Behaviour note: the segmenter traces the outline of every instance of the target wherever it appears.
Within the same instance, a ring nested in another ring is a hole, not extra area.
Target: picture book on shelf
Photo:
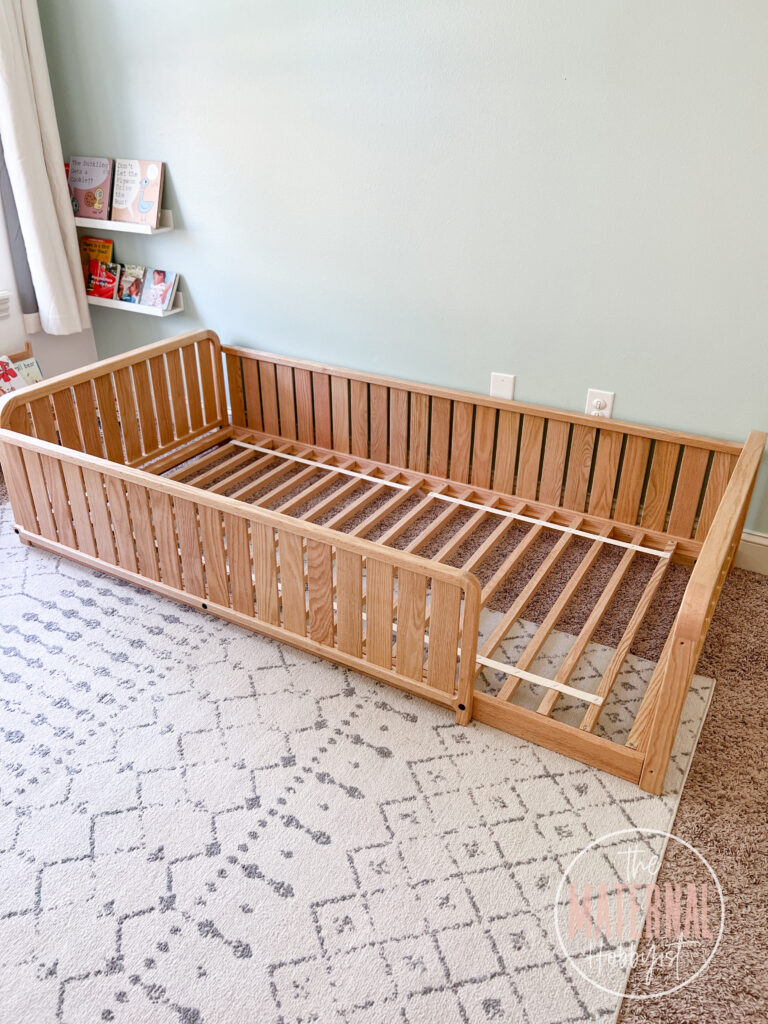
[[[70,195],[75,216],[97,220],[107,220],[109,213],[114,162],[111,158],[89,157],[72,157],[69,162],[69,170],[68,179]]]
[[[89,264],[89,277],[86,291],[88,295],[109,299],[115,299],[117,292],[120,274],[120,265],[110,262],[102,262],[97,259],[92,259]]]
[[[118,290],[118,298],[122,301],[138,304],[140,302],[146,271],[146,266],[127,264],[122,268]]]
[[[113,241],[108,239],[103,239],[86,236],[80,238],[80,254],[85,283],[88,284],[89,265],[91,260],[94,259],[102,263],[108,263],[112,262],[113,256]]]
[[[43,375],[37,360],[33,357],[28,358],[14,363],[14,367],[22,379],[23,379],[28,386],[43,380]]]
[[[26,387],[27,383],[18,371],[14,364],[7,355],[0,355],[0,395]]]
[[[178,274],[147,267],[141,298],[141,304],[166,310],[171,307],[178,284]]]
[[[115,163],[115,177],[112,207],[112,220],[148,225],[153,228],[158,227],[164,176],[164,164],[159,161],[144,161],[125,159],[118,159]]]

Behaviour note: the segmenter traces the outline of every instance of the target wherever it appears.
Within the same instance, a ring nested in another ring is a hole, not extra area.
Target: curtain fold
[[[83,284],[77,237],[70,202],[36,0],[3,0],[0,4],[0,129],[8,177],[13,194],[43,330],[54,335],[73,334],[91,325]]]

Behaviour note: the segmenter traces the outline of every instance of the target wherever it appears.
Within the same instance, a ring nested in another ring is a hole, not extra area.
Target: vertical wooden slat
[[[306,597],[303,540],[300,535],[281,530],[279,539],[280,551],[280,575],[282,587],[282,598],[284,625],[286,629],[301,636],[306,636]]]
[[[97,399],[99,418],[102,430],[107,459],[114,462],[122,463],[124,459],[120,427],[117,420],[116,403],[111,376],[107,374],[102,374],[94,379],[94,387]]]
[[[37,453],[22,449],[22,456],[40,534],[47,539],[54,541],[58,539],[50,501],[45,482],[40,457]]]
[[[83,447],[71,392],[69,388],[53,392],[52,396],[58,429],[62,445],[77,451],[82,451]]]
[[[262,412],[264,431],[269,434],[280,435],[279,409],[277,395],[276,373],[275,364],[259,360],[259,372],[261,391]]]
[[[561,499],[570,427],[567,421],[549,420],[547,430],[541,475],[539,494],[539,500],[550,505],[560,506]]]
[[[429,395],[414,391],[411,395],[410,404],[410,433],[408,466],[416,472],[426,472],[427,468],[428,439],[429,425]]]
[[[280,611],[277,572],[275,534],[273,527],[253,522],[251,526],[255,575],[257,611],[258,618],[273,625],[280,625]]]
[[[232,425],[246,427],[244,391],[242,367],[242,357],[227,352],[225,357],[230,410],[231,408]]]
[[[453,403],[450,466],[449,476],[451,480],[467,483],[469,479],[469,467],[470,463],[473,419],[475,407],[469,403],[456,401]]]
[[[55,444],[60,443],[54,420],[52,407],[48,395],[28,403],[36,436],[40,439]]]
[[[109,511],[106,499],[104,477],[100,473],[83,467],[83,479],[92,521],[97,553],[99,558],[112,564],[116,564],[116,552]]]
[[[736,462],[736,457],[723,452],[714,452],[708,480],[695,535],[697,540],[705,539],[721,501]]]
[[[526,414],[523,418],[522,432],[516,488],[516,495],[531,499],[536,499],[542,449],[543,436],[545,421],[543,417]]]
[[[138,569],[129,509],[127,503],[123,481],[108,474],[105,479],[110,518],[116,542],[118,562],[124,569],[136,573]]]
[[[218,367],[216,363],[216,349],[210,340],[203,340],[196,343],[203,401],[203,417],[206,424],[216,422],[220,415],[218,405],[220,398],[218,394]]]
[[[352,454],[367,459],[369,452],[368,385],[364,381],[352,380],[350,384],[351,392],[351,412]]]
[[[123,439],[127,462],[138,460],[142,454],[135,398],[133,392],[129,367],[124,367],[115,371],[113,375],[117,400],[120,422],[120,428]]]
[[[292,440],[296,440],[296,422],[295,399],[293,376],[293,371],[291,367],[283,364],[276,364],[277,386],[280,423],[280,432],[281,436]]]
[[[294,372],[297,415],[297,430],[298,440],[307,444],[315,444],[312,390],[312,380],[310,371],[297,367]]]
[[[333,448],[337,451],[346,453],[350,451],[349,389],[349,381],[345,378],[337,376],[331,376],[331,385],[332,416],[333,428]]]
[[[226,562],[222,524],[222,513],[218,510],[202,505],[199,508],[200,522],[208,598],[211,602],[229,607],[229,589],[226,568]]]
[[[565,507],[581,512],[585,510],[586,499],[593,454],[596,429],[582,424],[574,424],[571,439],[571,443],[563,502]]]
[[[500,410],[497,434],[496,451],[493,479],[493,485],[494,489],[507,494],[514,494],[514,477],[516,466],[517,447],[520,415],[507,410]]]
[[[3,474],[8,488],[16,523],[31,533],[38,533],[37,521],[33,499],[24,464],[22,449],[10,444],[1,444]]]
[[[255,358],[242,358],[242,372],[245,406],[245,413],[248,427],[261,432],[264,428],[263,424],[259,364]]]
[[[634,525],[637,521],[650,448],[650,439],[631,434],[627,436],[614,514],[616,520]]]
[[[91,380],[74,385],[76,412],[83,441],[84,452],[99,457],[104,457],[104,449],[97,417],[96,405]]]
[[[649,529],[663,530],[681,445],[657,440],[654,450],[644,502],[641,525]]]
[[[620,459],[623,440],[623,436],[620,432],[601,429],[598,441],[598,445],[589,503],[589,513],[604,518],[610,518],[617,473]]]
[[[138,563],[138,568],[141,574],[156,581],[160,579],[157,554],[149,506],[147,488],[130,482],[126,484],[130,514],[130,519],[133,525]]]
[[[478,406],[476,411],[472,458],[471,481],[473,485],[484,488],[490,488],[494,451],[494,445],[496,428],[497,410],[489,406]]]
[[[185,389],[189,411],[190,426],[193,431],[200,429],[203,425],[203,416],[200,392],[200,378],[194,345],[188,344],[181,350],[185,381]]]
[[[366,658],[374,664],[388,669],[392,667],[393,609],[393,567],[389,564],[367,556],[366,564]]]
[[[318,446],[328,449],[333,448],[330,396],[330,379],[327,374],[313,371],[312,375],[315,419],[315,442]]]
[[[382,384],[371,384],[368,390],[368,402],[370,406],[371,413],[370,417],[371,423],[370,431],[371,435],[371,453],[370,457],[378,462],[388,462],[387,451],[387,446],[389,435],[389,389]]]
[[[708,450],[696,447],[686,446],[684,450],[668,526],[668,532],[676,536],[687,538],[691,536],[710,454]]]
[[[457,652],[459,641],[461,594],[460,588],[440,580],[432,580],[427,676],[428,685],[452,694],[456,683]]]
[[[430,474],[448,478],[448,463],[450,439],[450,426],[451,404],[450,399],[439,397],[433,397],[432,402],[430,439],[429,470]]]
[[[185,386],[180,353],[179,349],[173,349],[165,353],[169,392],[170,392],[174,423],[175,434],[177,438],[184,438],[190,431],[190,425],[185,396]]]
[[[359,554],[337,549],[337,616],[338,620],[337,631],[339,648],[344,652],[358,658],[362,658],[362,558]]]
[[[45,456],[41,456],[41,463],[44,477],[53,510],[59,542],[76,549],[76,543],[70,508],[61,464],[58,459]]]
[[[170,496],[164,492],[149,490],[149,497],[157,542],[159,569],[162,582],[177,589],[182,590],[182,581],[174,517],[174,510]]]
[[[408,432],[409,420],[408,415],[409,395],[407,391],[397,388],[390,388],[389,435],[390,463],[406,468],[408,464]]]
[[[174,498],[173,503],[174,515],[179,543],[184,590],[201,598],[205,597],[202,560],[201,555],[199,531],[196,508],[194,503],[186,500]]]
[[[223,517],[232,594],[232,607],[237,611],[251,616],[255,614],[253,574],[250,551],[250,543],[247,520],[237,515],[224,512]]]
[[[334,643],[333,574],[332,550],[329,544],[307,539],[307,572],[309,607],[309,631],[311,639],[332,647]]]
[[[421,681],[423,676],[424,654],[424,634],[426,614],[426,577],[413,571],[400,569],[398,575],[397,658],[397,672],[408,677]]]
[[[168,445],[173,441],[173,425],[165,364],[163,355],[152,357],[149,361],[149,371],[156,412],[159,443],[162,447]]]
[[[159,446],[158,434],[154,410],[152,404],[152,393],[147,363],[143,361],[133,365],[132,369],[135,395],[139,418],[144,452],[148,454],[156,450]]]

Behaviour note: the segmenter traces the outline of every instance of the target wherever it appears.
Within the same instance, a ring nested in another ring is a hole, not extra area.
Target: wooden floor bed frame
[[[460,725],[475,719],[637,783],[645,790],[660,794],[685,698],[722,584],[735,556],[766,436],[752,432],[744,445],[591,417],[331,367],[252,350],[221,346],[215,333],[201,331],[173,338],[8,395],[0,410],[0,454],[20,540],[45,548],[351,668],[452,709]],[[594,734],[595,726],[671,560],[694,566],[682,602],[625,743]],[[572,686],[575,669],[635,558],[656,560],[596,693]],[[605,546],[616,552],[617,565],[552,680],[529,669]],[[515,666],[494,658],[504,637],[577,537],[586,549]],[[479,614],[544,539],[548,546],[492,632],[478,644]],[[545,694],[535,711],[510,702],[521,680],[543,685]],[[584,702],[580,725],[567,724],[551,716],[563,694]],[[477,676],[487,667],[506,675],[496,695],[476,690]],[[475,570],[506,541],[505,557],[481,585]]]

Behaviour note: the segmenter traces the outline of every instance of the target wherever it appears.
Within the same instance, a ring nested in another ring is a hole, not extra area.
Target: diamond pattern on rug
[[[482,725],[459,728],[446,711],[360,675],[14,541],[10,508],[3,504],[0,531],[6,556],[0,608],[2,627],[0,754],[0,1023],[105,1021],[162,1024],[264,1024],[523,1021],[540,1024],[614,1020],[619,1001],[591,987],[570,969],[554,939],[553,901],[562,870],[583,844],[616,828],[669,828],[714,684],[697,676],[686,703],[665,797],[651,797],[634,786]],[[652,665],[633,658],[617,689],[623,701],[646,684]]]

